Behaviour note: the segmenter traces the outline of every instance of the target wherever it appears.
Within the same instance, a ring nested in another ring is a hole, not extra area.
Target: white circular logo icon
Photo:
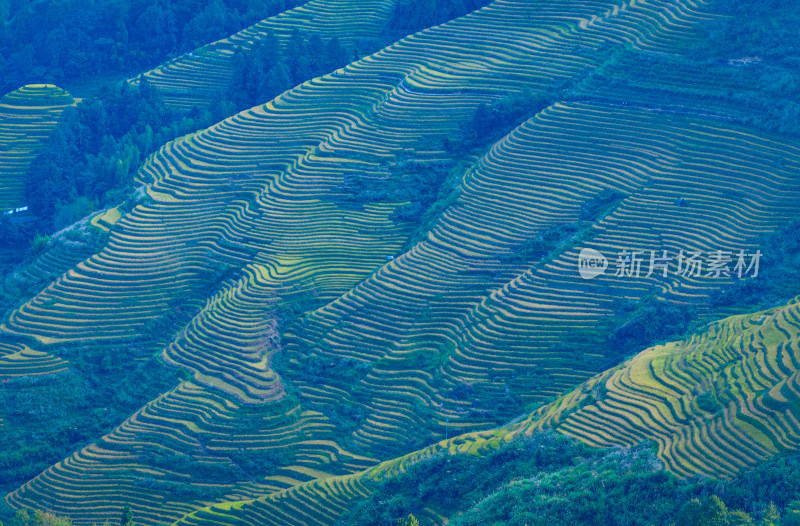
[[[608,260],[604,255],[596,250],[589,248],[585,248],[580,251],[578,262],[578,267],[581,278],[586,279],[592,279],[604,273],[608,267]]]

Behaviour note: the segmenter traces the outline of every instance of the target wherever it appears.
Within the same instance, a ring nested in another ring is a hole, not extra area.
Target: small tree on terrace
[[[120,521],[120,526],[134,526],[133,517],[131,509],[129,505],[126,505],[123,510],[123,512]]]

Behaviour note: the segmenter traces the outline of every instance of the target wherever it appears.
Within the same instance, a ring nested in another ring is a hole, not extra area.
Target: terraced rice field
[[[142,75],[157,88],[171,107],[188,110],[195,106],[202,108],[211,103],[220,91],[224,91],[233,80],[233,58],[236,53],[249,50],[271,36],[285,46],[294,30],[299,30],[305,36],[317,34],[326,41],[336,36],[344,46],[352,49],[359,40],[377,39],[393,12],[394,0],[311,0],[303,5],[257,23],[229,37],[207,45],[169,61]]]
[[[527,89],[544,94],[563,82],[578,82],[604,60],[599,50],[610,44],[657,52],[679,52],[700,22],[711,19],[700,3],[678,0],[641,3],[610,1],[534,3],[500,0],[470,15],[419,33],[329,75],[305,83],[269,102],[167,145],[149,159],[138,175],[148,197],[124,216],[104,214],[95,223],[111,231],[104,249],[74,266],[10,316],[2,329],[9,340],[30,342],[31,351],[57,353],[58,348],[87,342],[115,352],[158,331],[175,335],[160,355],[192,377],[142,408],[113,432],[54,466],[9,495],[11,506],[49,509],[85,524],[116,519],[127,502],[141,524],[162,524],[220,500],[285,500],[287,507],[326,483],[335,499],[365,491],[353,473],[466,429],[487,429],[523,411],[528,402],[552,398],[606,368],[611,357],[587,353],[577,361],[568,341],[613,315],[615,303],[654,295],[699,305],[725,281],[708,278],[602,277],[587,283],[577,273],[578,249],[733,250],[754,248],[759,237],[790,219],[800,191],[800,150],[793,142],[739,128],[708,116],[686,116],[595,101],[556,101],[508,134],[466,169],[447,209],[421,243],[401,254],[414,226],[391,219],[403,202],[372,203],[359,210],[341,206],[341,189],[346,177],[383,178],[391,166],[410,159],[424,163],[448,157],[440,143],[472,118],[478,105]],[[580,231],[576,240],[548,257],[515,262],[506,257],[520,245],[558,225],[578,221],[582,207],[609,188],[625,197]],[[312,312],[282,335],[275,318],[288,304]],[[169,314],[188,305],[197,305],[198,314],[183,328],[168,325]],[[254,453],[271,459],[267,475],[254,475],[243,458]],[[325,522],[337,505],[298,513]],[[225,522],[225,507],[203,512]],[[339,406],[357,407],[358,415],[339,415]],[[283,378],[271,368],[277,352]]]
[[[0,350],[0,379],[5,379],[15,377],[34,376],[59,373],[66,370],[68,365],[66,361],[44,352],[35,351],[24,345],[14,346],[4,344]]]
[[[711,324],[707,330],[689,340],[653,347],[620,366],[594,378],[549,406],[536,420],[535,428],[554,427],[562,432],[597,446],[623,446],[650,440],[658,444],[659,456],[670,470],[681,475],[703,474],[719,477],[731,477],[742,469],[774,456],[797,450],[800,445],[800,400],[798,386],[800,307],[796,299],[787,305],[751,315],[736,316]]]
[[[13,209],[24,206],[24,183],[23,178],[30,164],[45,146],[51,130],[56,124],[61,113],[65,108],[74,104],[72,97],[64,90],[52,85],[27,85],[0,98],[0,211],[4,212]]]
[[[497,448],[501,442],[511,440],[524,429],[517,425],[492,431],[478,432],[452,438],[396,459],[389,460],[360,473],[311,481],[252,500],[223,503],[197,510],[176,522],[177,526],[196,526],[262,524],[272,526],[324,526],[334,524],[359,499],[369,495],[375,482],[403,472],[410,464],[437,454],[465,454],[480,455],[485,451]],[[414,513],[422,525],[446,525],[446,519],[432,506]]]
[[[800,357],[800,305],[797,298],[786,305],[758,313],[731,317],[715,323],[690,339],[652,347],[623,364],[597,376],[518,423],[493,430],[469,434],[442,441],[420,451],[383,463],[358,474],[309,482],[255,500],[221,504],[192,513],[177,524],[190,526],[257,524],[276,525],[331,525],[358,499],[370,493],[372,482],[404,471],[406,466],[420,459],[441,453],[478,455],[520,435],[529,435],[553,428],[597,447],[627,447],[649,440],[658,444],[658,453],[668,469],[680,475],[702,474],[729,478],[742,469],[781,454],[800,449],[800,390],[798,386],[798,361]],[[444,524],[433,509],[419,515],[423,524]]]
[[[496,259],[511,247],[554,225],[577,220],[581,205],[606,187],[628,196],[584,236],[581,244],[611,254],[619,246],[676,253],[686,245],[705,251],[753,248],[758,235],[789,219],[800,187],[793,173],[800,159],[796,145],[695,119],[668,118],[638,109],[608,112],[606,107],[582,103],[560,103],[551,106],[500,141],[465,177],[461,196],[426,239],[338,301],[317,310],[287,343],[287,351],[299,357],[291,373],[306,400],[323,412],[348,392],[351,403],[361,404],[367,416],[355,434],[356,444],[374,451],[389,444],[398,454],[407,443],[407,428],[424,428],[426,419],[463,430],[494,423],[483,415],[500,407],[509,419],[522,409],[506,402],[509,390],[525,403],[545,399],[570,387],[603,365],[591,355],[583,360],[568,343],[571,335],[589,330],[614,314],[616,301],[642,299],[651,294],[701,306],[720,281],[713,278],[616,277],[612,274],[587,282],[575,270],[580,246],[570,247],[546,263],[535,262],[528,268],[496,272],[496,281],[482,282],[469,276],[468,269],[502,269]],[[309,359],[308,352],[323,364],[353,356],[371,365],[356,383],[337,381],[336,372],[304,374]],[[454,400],[450,393],[464,382],[475,392],[469,399]],[[776,156],[783,156],[794,167],[779,175],[772,169]],[[440,357],[440,362],[421,368],[419,355]],[[682,197],[693,206],[679,210],[674,203]],[[745,198],[738,190],[743,187],[754,189]],[[418,400],[430,412],[420,415]],[[715,184],[707,186],[710,166]]]

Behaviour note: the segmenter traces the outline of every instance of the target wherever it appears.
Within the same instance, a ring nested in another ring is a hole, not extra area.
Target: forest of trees
[[[519,437],[479,456],[442,453],[408,465],[404,472],[375,483],[371,494],[359,501],[339,522],[339,526],[392,526],[408,523],[408,517],[429,507],[450,518],[452,526],[653,526],[800,526],[800,456],[783,457],[757,466],[735,480],[721,481],[700,477],[680,478],[665,470],[648,443],[629,449],[594,449],[558,433],[537,433],[530,437]]]
[[[16,511],[8,522],[8,526],[72,526],[72,520],[67,517],[60,516],[48,511],[20,509]],[[119,520],[119,526],[136,526],[133,518],[133,514],[130,506],[125,506]],[[111,521],[105,521],[102,526],[111,526]],[[0,526],[4,526],[1,521]]]
[[[48,146],[30,165],[24,179],[25,202],[33,216],[33,221],[13,222],[6,216],[0,218],[0,242],[5,248],[15,248],[17,257],[1,263],[9,265],[22,258],[37,239],[46,245],[48,234],[68,226],[102,206],[124,203],[129,195],[134,176],[146,157],[166,142],[219,120],[228,114],[231,108],[222,101],[210,109],[182,114],[169,109],[155,90],[145,82],[139,86],[123,83],[103,89],[96,96],[86,99],[75,107],[66,109],[51,134]]]
[[[267,101],[298,84],[346,65],[353,59],[376,50],[413,31],[439,23],[483,6],[488,0],[404,0],[398,3],[380,40],[358,42],[354,49],[346,49],[336,37],[324,41],[318,34],[303,34],[296,29],[285,46],[269,35],[252,50],[239,52],[234,58],[234,81],[222,89],[211,107],[184,113],[169,109],[154,88],[143,81],[140,86],[119,83],[97,90],[97,94],[66,110],[51,135],[49,146],[31,165],[25,179],[26,203],[36,219],[30,223],[12,223],[6,218],[0,219],[0,242],[7,247],[14,247],[19,258],[3,264],[16,263],[37,238],[46,243],[47,235],[69,225],[99,208],[124,202],[130,194],[134,176],[146,157],[170,140],[208,126],[242,110]],[[0,6],[0,69],[5,69],[0,88],[10,90],[26,82],[58,82],[110,71],[140,71],[173,54],[179,53],[233,32],[257,20],[303,2],[296,0],[274,0],[260,3],[253,0],[214,0],[198,11],[199,3],[186,0],[176,2],[129,0],[96,3],[91,0],[39,1],[35,10],[31,3],[13,0]],[[49,28],[63,39],[45,38],[41,28]],[[30,34],[30,39],[10,38]]]
[[[281,93],[307,80],[345,66],[352,58],[352,53],[345,49],[335,36],[326,42],[316,33],[305,38],[296,28],[286,46],[282,47],[274,37],[268,34],[267,38],[251,52],[237,54],[234,60],[234,78],[232,86],[226,96],[234,105],[237,112],[272,99]]]
[[[115,72],[130,76],[155,66],[166,59],[227,36],[262,19],[301,4],[304,0],[214,0],[207,2],[192,0],[7,0],[0,3],[0,93],[5,93],[27,83],[48,82],[69,87],[71,81]]]
[[[51,512],[46,512],[39,510],[30,511],[24,509],[20,509],[14,514],[8,522],[8,526],[72,526],[72,522],[69,518],[59,516]],[[4,526],[1,521],[0,526]]]
[[[67,109],[52,133],[48,148],[31,164],[25,179],[26,203],[39,221],[37,227],[40,231],[49,232],[66,227],[101,206],[115,204],[124,199],[136,173],[146,157],[168,141],[210,125],[242,109],[273,98],[296,84],[347,64],[348,54],[335,38],[325,42],[316,34],[307,39],[296,30],[288,45],[282,48],[272,38],[253,52],[237,56],[234,69],[238,79],[227,93],[221,93],[210,108],[182,113],[168,108],[156,90],[144,80],[138,86],[122,83],[113,88],[107,88],[73,108]]]
[[[303,35],[296,29],[286,46],[282,49],[275,39],[269,36],[251,52],[237,54],[234,65],[235,71],[233,86],[227,97],[234,103],[237,110],[242,110],[271,99],[286,90],[307,80],[339,68],[367,54],[374,52],[406,35],[468,13],[489,3],[489,0],[401,0],[396,3],[391,17],[380,39],[360,39],[353,49],[346,49],[336,37],[325,41],[317,34]]]
[[[260,20],[303,4],[306,0],[213,0],[206,2],[191,0],[5,0],[0,4],[0,95],[27,83],[46,82],[69,86],[71,81],[117,72],[123,75],[132,76],[155,66],[169,57],[176,56],[234,33]],[[371,52],[408,33],[446,21],[487,4],[489,0],[400,0],[381,42],[365,42],[361,44],[362,52]],[[304,64],[290,62],[286,73],[294,85],[299,77],[304,79]]]

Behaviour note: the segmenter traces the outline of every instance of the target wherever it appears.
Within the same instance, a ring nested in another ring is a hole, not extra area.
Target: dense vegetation
[[[136,85],[125,83],[105,87],[73,108],[66,110],[51,135],[48,147],[29,167],[25,180],[26,202],[35,218],[35,222],[15,223],[6,217],[0,218],[0,240],[8,247],[17,247],[17,254],[22,257],[38,233],[44,236],[67,227],[97,209],[126,201],[131,195],[133,178],[146,157],[168,141],[217,122],[241,109],[272,98],[295,84],[346,64],[348,55],[335,38],[324,44],[317,35],[306,39],[296,30],[287,48],[274,47],[276,42],[271,39],[251,53],[238,55],[234,67],[238,81],[209,108],[192,110],[188,114],[169,108],[155,89],[146,80]]]
[[[7,522],[8,526],[72,526],[73,522],[70,518],[60,516],[54,513],[47,511],[21,509],[12,514],[7,512],[11,511],[0,501],[0,516],[6,516],[10,517]],[[133,518],[133,513],[128,505],[124,509],[119,521],[119,526],[135,526]],[[102,526],[111,526],[110,521],[105,521]],[[4,526],[1,521],[0,526]]]
[[[207,126],[227,115],[231,108],[223,102],[207,110],[198,110],[185,115],[169,109],[155,90],[145,81],[138,86],[123,84],[106,88],[74,107],[66,109],[51,135],[48,146],[29,166],[24,182],[26,203],[34,221],[14,222],[7,217],[0,218],[0,239],[6,247],[16,247],[16,259],[0,262],[5,269],[22,258],[30,248],[44,247],[50,233],[66,228],[98,208],[125,202],[132,194],[133,177],[146,157],[166,142],[203,126]]]
[[[31,511],[23,509],[13,514],[8,521],[8,526],[72,526],[72,522],[69,518],[59,516],[51,512],[44,512],[40,510],[35,510]]]
[[[756,2],[745,0],[716,0],[715,9],[728,16],[710,23],[703,47],[699,45],[695,51],[696,57],[726,65],[741,64],[734,70],[740,87],[750,86],[750,89],[740,89],[730,95],[731,99],[745,109],[742,121],[757,128],[796,135],[800,133],[800,71],[798,67],[797,58],[800,53],[800,36],[790,28],[800,22],[800,12],[793,0],[768,0]]]
[[[145,157],[165,142],[194,130],[200,125],[209,124],[226,112],[199,112],[186,116],[182,116],[166,107],[157,92],[145,81],[138,86],[124,84],[111,88],[67,111],[51,135],[50,147],[35,160],[28,172],[25,183],[27,204],[35,216],[46,222],[52,222],[52,230],[60,230],[85,216],[99,205],[120,201]]]
[[[191,50],[201,45],[227,36],[257,21],[302,3],[298,0],[215,0],[210,2],[184,1],[117,0],[100,2],[81,0],[11,0],[0,3],[0,70],[4,72],[0,80],[0,92],[4,93],[27,83],[44,81],[69,86],[74,81],[89,80],[98,75],[106,76],[114,72],[129,76],[150,68],[168,58]]]
[[[736,307],[743,310],[752,310],[763,309],[777,305],[800,292],[800,221],[793,221],[782,228],[763,237],[760,244],[763,255],[760,266],[758,279],[740,280],[720,291],[710,299],[711,306]]]
[[[252,50],[237,53],[234,62],[234,83],[222,88],[212,107],[184,112],[169,109],[156,91],[145,80],[137,86],[123,83],[97,90],[97,94],[66,111],[51,135],[49,146],[30,166],[25,182],[27,204],[37,220],[32,223],[12,223],[6,218],[0,219],[0,240],[8,247],[17,247],[17,254],[22,255],[38,233],[45,235],[64,228],[97,209],[124,201],[130,193],[133,177],[147,156],[170,140],[208,126],[239,111],[271,99],[295,85],[341,67],[358,56],[376,50],[407,33],[463,14],[487,4],[486,0],[464,0],[443,3],[409,0],[398,3],[381,41],[360,42],[354,50],[345,49],[335,37],[325,42],[318,34],[304,35],[296,29],[285,47],[270,36]],[[10,64],[8,82],[13,85],[33,79],[62,82],[55,64],[84,64],[86,71],[77,66],[66,68],[73,75],[88,74],[115,69],[102,61],[111,59],[116,66],[140,69],[149,65],[134,62],[140,58],[158,56],[144,48],[154,46],[161,51],[196,46],[232,32],[244,24],[292,6],[283,0],[270,2],[212,1],[190,21],[185,18],[193,11],[184,2],[147,4],[121,1],[112,4],[74,9],[71,3],[40,2],[42,9],[34,11],[23,3],[11,3],[5,35],[24,34],[32,29],[60,23],[54,31],[77,31],[78,38],[86,28],[70,26],[96,19],[98,31],[115,27],[117,32],[110,39],[116,52],[110,54],[105,47],[66,48],[67,57],[52,53],[38,53],[40,45],[49,49],[58,44],[39,37],[17,53],[12,49],[22,41],[6,42]],[[16,81],[14,65],[21,60],[35,65]],[[107,22],[120,13],[126,14],[116,23]],[[63,38],[64,46],[83,40]],[[133,23],[136,29],[128,32],[124,23]],[[421,211],[418,205],[410,214],[416,218]],[[131,64],[115,58],[117,52]],[[124,39],[129,47],[123,47],[117,39]],[[59,19],[58,13],[74,13]],[[221,33],[214,37],[208,28]],[[96,37],[95,43],[106,40]]]
[[[317,34],[305,37],[296,29],[286,46],[282,48],[270,34],[254,50],[238,53],[234,63],[234,80],[229,93],[223,95],[233,102],[238,111],[272,99],[284,91],[307,80],[342,67],[350,62],[375,51],[406,35],[465,14],[487,4],[488,0],[403,0],[395,3],[393,12],[380,39],[360,39],[353,49],[347,49],[334,37],[326,42]]]
[[[305,38],[296,28],[285,47],[280,46],[277,40],[271,35],[251,51],[237,53],[234,63],[234,80],[229,93],[222,95],[232,101],[237,111],[243,110],[272,99],[281,93],[307,80],[345,66],[351,59],[351,52],[345,49],[336,37],[325,42],[317,33]]]
[[[797,524],[800,475],[800,456],[786,457],[757,467],[734,481],[721,481],[699,477],[681,479],[664,470],[648,445],[631,449],[595,450],[558,434],[548,433],[513,440],[492,451],[478,456],[441,454],[409,465],[405,472],[379,482],[369,497],[360,501],[340,522],[340,526],[359,525],[390,526],[411,514],[418,516],[427,506],[451,519],[451,524],[459,526],[633,525],[650,526],[707,526],[711,525],[772,526]]]
[[[34,476],[53,463],[67,457],[74,451],[91,443],[160,392],[173,387],[179,381],[176,372],[166,368],[154,357],[145,359],[132,370],[124,365],[122,356],[106,353],[101,358],[95,349],[79,346],[72,346],[61,351],[73,367],[58,375],[36,376],[5,380],[7,389],[0,390],[0,403],[4,408],[5,427],[0,435],[0,491],[8,491],[15,485]],[[47,422],[42,431],[31,436],[27,428],[34,422]]]

